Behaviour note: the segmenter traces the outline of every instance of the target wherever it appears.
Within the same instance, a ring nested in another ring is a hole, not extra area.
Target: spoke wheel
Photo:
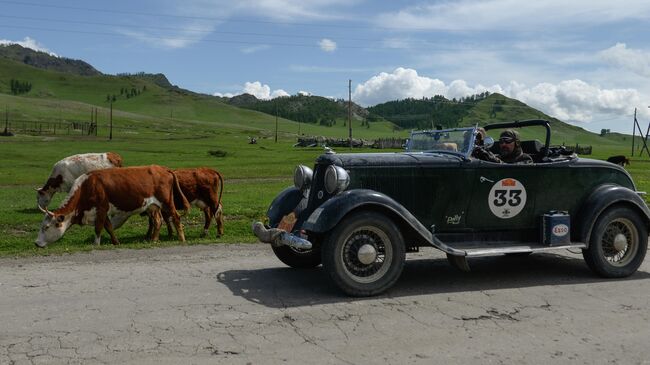
[[[378,294],[389,288],[398,279],[403,267],[405,258],[405,249],[401,233],[393,221],[384,215],[376,212],[359,212],[343,219],[327,237],[323,247],[323,265],[336,284],[346,293],[355,296],[366,296]]]
[[[617,206],[608,209],[597,219],[592,232],[588,248],[583,251],[583,257],[591,269],[603,277],[626,277],[635,272],[642,263],[646,253],[648,240],[648,232],[646,226],[637,213],[629,208],[621,206]]]

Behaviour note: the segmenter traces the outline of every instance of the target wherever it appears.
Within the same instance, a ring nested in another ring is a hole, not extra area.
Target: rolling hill
[[[174,86],[163,74],[144,73],[104,75],[83,61],[54,57],[46,53],[33,51],[17,45],[0,46],[0,103],[4,103],[11,116],[22,120],[87,119],[91,108],[99,107],[103,114],[107,114],[111,104],[119,122],[120,115],[129,115],[128,120],[140,122],[153,119],[171,129],[181,129],[178,124],[183,122],[220,123],[236,126],[241,129],[264,130],[266,134],[274,132],[277,114],[279,134],[287,137],[304,134],[315,134],[343,138],[347,137],[348,102],[344,100],[334,100],[318,96],[296,95],[264,101],[247,94],[226,98],[197,93]],[[406,136],[409,130],[415,128],[430,128],[435,125],[450,127],[540,118],[551,121],[555,143],[621,144],[631,137],[614,133],[603,137],[551,117],[514,99],[498,94],[483,93],[458,100],[435,96],[428,98],[391,101],[366,108],[353,104],[353,125],[355,137],[370,138],[385,136]],[[31,86],[28,91],[16,92],[12,87],[16,82]],[[529,137],[539,138],[542,132],[533,132]]]

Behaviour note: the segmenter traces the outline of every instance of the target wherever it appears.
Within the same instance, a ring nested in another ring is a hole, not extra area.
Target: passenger
[[[501,133],[499,140],[500,153],[499,157],[503,162],[507,163],[526,164],[533,163],[531,156],[523,152],[520,139],[518,133],[513,130],[506,130]]]
[[[486,148],[484,144],[487,134],[484,128],[479,127],[476,134],[475,141],[475,145],[472,151],[471,157],[486,161],[497,163],[504,163],[495,154],[491,152]]]

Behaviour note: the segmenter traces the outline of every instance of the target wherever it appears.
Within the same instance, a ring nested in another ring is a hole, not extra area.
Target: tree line
[[[404,129],[428,129],[438,125],[447,128],[453,128],[459,126],[463,119],[474,106],[479,102],[491,95],[487,91],[482,93],[456,99],[457,98],[448,99],[441,95],[436,95],[432,97],[424,97],[419,99],[413,98],[408,98],[384,103],[368,108],[370,114],[368,120],[372,122],[383,118],[391,122]]]
[[[32,88],[32,86],[31,82],[25,81],[20,81],[15,79],[11,79],[10,82],[10,86],[11,92],[13,95],[17,95],[22,94],[29,92]]]

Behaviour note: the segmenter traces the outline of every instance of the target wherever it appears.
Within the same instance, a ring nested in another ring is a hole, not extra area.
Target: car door
[[[537,167],[533,164],[498,164],[478,160],[475,164],[475,172],[470,192],[471,196],[470,203],[468,207],[466,223],[468,229],[475,231],[529,230],[537,228],[537,221],[535,211],[535,204],[538,187],[538,180],[535,173]]]

